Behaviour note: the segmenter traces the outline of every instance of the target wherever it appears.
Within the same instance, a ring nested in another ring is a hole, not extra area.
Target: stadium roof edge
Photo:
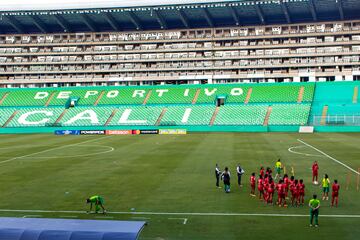
[[[360,19],[360,1],[356,0],[246,0],[200,0],[196,1],[190,0],[173,0],[170,4],[163,0],[148,1],[144,0],[134,1],[122,1],[121,5],[119,1],[110,0],[103,2],[96,0],[91,1],[90,4],[71,4],[69,0],[64,1],[70,3],[62,5],[62,9],[52,9],[59,5],[50,5],[44,10],[36,10],[40,5],[34,5],[32,10],[16,10],[0,11],[0,34],[29,33],[83,32],[99,32],[174,29],[220,27],[227,27],[253,25],[282,24],[327,21],[336,21],[352,19]],[[0,9],[7,9],[2,6],[0,3]]]
[[[4,3],[0,3],[1,12],[10,11],[33,11],[64,10],[89,9],[116,8],[146,7],[165,6],[181,5],[190,4],[204,4],[223,3],[236,2],[236,0],[174,0],[169,1],[163,0],[138,0],[134,1],[128,0],[69,0],[62,0],[60,4],[60,2],[45,2],[42,0],[33,0],[27,3],[23,1],[19,0],[15,0],[8,2]]]

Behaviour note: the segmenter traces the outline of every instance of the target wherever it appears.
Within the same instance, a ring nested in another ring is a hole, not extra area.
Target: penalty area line
[[[330,159],[346,168],[358,175],[360,175],[360,173],[349,166],[334,158],[324,152],[309,144],[300,139],[297,139],[298,141],[311,148],[318,152],[324,156]]]
[[[51,148],[37,152],[36,152],[29,154],[16,157],[11,158],[6,160],[0,161],[0,165],[1,164],[24,158],[36,155],[43,153],[49,152],[54,150],[61,149],[68,147],[80,145],[86,143],[92,142],[107,138],[111,137],[112,136],[107,136],[105,137],[93,139],[88,140],[76,143],[59,146],[52,148]]]
[[[267,213],[215,213],[197,212],[199,213],[193,212],[136,212],[127,212],[116,211],[112,212],[107,212],[107,214],[122,215],[154,215],[177,216],[228,216],[263,217],[309,217],[309,214],[289,214]],[[31,213],[58,213],[65,214],[63,213],[82,214],[86,214],[86,211],[68,211],[64,210],[64,211],[58,210],[60,211],[42,210],[24,210],[4,209],[0,209],[0,212],[8,212]],[[330,218],[360,218],[360,214],[344,214],[330,215],[322,214],[321,217]]]

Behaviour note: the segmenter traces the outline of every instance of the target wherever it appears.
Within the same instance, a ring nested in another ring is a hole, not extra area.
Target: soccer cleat
[[[314,225],[310,224],[309,226],[312,227]]]
[[[315,225],[315,227],[318,227],[318,225]]]

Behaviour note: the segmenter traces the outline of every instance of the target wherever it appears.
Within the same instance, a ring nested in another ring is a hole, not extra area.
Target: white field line
[[[305,147],[307,146],[295,146],[288,148],[288,151],[295,154],[307,156],[323,157],[323,155],[312,154],[308,154],[295,151],[292,149],[296,149]]]
[[[100,138],[92,139],[85,141],[77,143],[65,145],[60,146],[52,148],[51,148],[41,151],[29,154],[20,156],[19,157],[15,157],[2,161],[0,161],[0,165],[1,164],[12,161],[19,159],[28,157],[43,153],[45,153],[51,151],[68,147],[73,146],[79,145],[82,144],[99,140],[111,137],[112,136],[108,136]]]
[[[256,216],[265,217],[309,217],[309,214],[287,214],[265,213],[215,213],[197,212],[199,213],[193,212],[136,212],[126,212],[117,211],[113,212],[107,212],[107,214],[122,215],[154,215],[177,216],[251,216],[258,217]],[[62,210],[64,211],[38,210],[24,210],[4,209],[0,209],[0,212],[8,212],[31,213],[59,213],[86,214],[86,211],[68,211]],[[322,213],[321,217],[334,218],[360,218],[360,214],[349,214],[327,215],[323,215]]]
[[[188,219],[186,218],[167,218],[170,220],[182,220],[184,225],[187,223]]]
[[[324,156],[330,159],[346,168],[358,175],[360,175],[360,173],[349,166],[334,158],[324,152],[309,144],[300,139],[297,139],[298,141],[315,150],[320,153]]]

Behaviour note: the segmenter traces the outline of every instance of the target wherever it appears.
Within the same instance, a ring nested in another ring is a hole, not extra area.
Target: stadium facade
[[[123,1],[119,5],[116,1],[104,2],[103,7],[97,3],[90,5],[67,5],[61,7],[50,5],[48,10],[41,6],[25,7],[20,11],[7,4],[2,6],[6,11],[0,12],[0,87],[37,87],[125,85],[192,84],[207,83],[291,82],[340,81],[351,81],[360,79],[359,57],[360,48],[360,2],[352,0],[289,0],[285,1],[205,1],[166,4],[162,1],[152,2],[153,6],[140,2],[137,6]]]

